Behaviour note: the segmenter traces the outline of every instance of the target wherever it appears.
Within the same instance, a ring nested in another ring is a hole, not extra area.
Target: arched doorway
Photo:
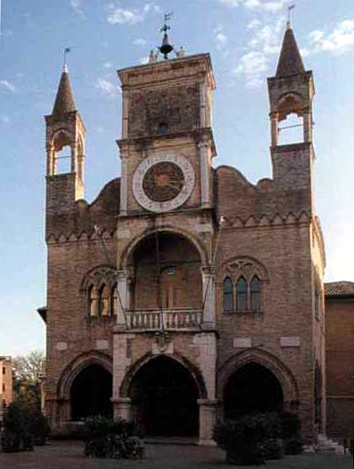
[[[103,415],[109,417],[113,416],[113,411],[112,404],[110,400],[112,396],[112,374],[99,364],[91,364],[83,369],[76,377],[72,383],[70,396],[71,406],[71,421],[78,421],[93,415]]]
[[[201,263],[200,255],[194,244],[185,237],[179,234],[167,232],[157,232],[144,238],[133,251],[128,262],[132,275],[131,292],[131,310],[176,309],[202,309],[202,286]]]
[[[236,370],[229,380],[225,388],[224,395],[224,417],[231,419],[243,415],[252,413],[274,411],[283,411],[284,399],[282,387],[275,375],[267,368],[257,363],[249,363]]]
[[[132,381],[129,392],[137,421],[144,427],[147,434],[153,436],[190,436],[197,435],[199,426],[198,389],[193,377],[185,367],[171,358],[164,356],[160,356],[152,359],[138,370]]]

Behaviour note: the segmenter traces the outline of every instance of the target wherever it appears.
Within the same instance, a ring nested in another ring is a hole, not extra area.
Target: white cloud
[[[218,2],[226,5],[232,7],[237,7],[241,6],[247,9],[252,10],[260,10],[272,13],[276,13],[283,9],[285,4],[288,3],[288,0],[217,0]]]
[[[143,57],[139,59],[139,63],[142,65],[144,65],[148,63],[149,63],[149,56],[145,56],[147,57]]]
[[[352,51],[354,52],[354,20],[346,19],[337,24],[332,32],[329,33],[319,30],[312,31],[309,36],[309,40],[310,44],[309,49],[309,54],[314,54],[322,52],[329,52],[337,54],[343,54]]]
[[[11,92],[14,93],[16,92],[16,88],[14,84],[6,80],[0,80],[0,86],[1,86]]]
[[[73,9],[77,14],[82,15],[83,15],[82,4],[82,0],[70,0],[70,4]]]
[[[104,78],[99,78],[95,86],[98,89],[104,94],[111,99],[115,99],[121,92],[121,91],[120,87],[107,80]]]
[[[246,50],[239,60],[238,64],[232,69],[232,75],[244,78],[246,86],[252,88],[258,87],[265,82],[266,74],[270,69],[271,65],[274,61],[272,57],[280,52],[281,34],[283,30],[284,22],[284,18],[279,18],[277,21],[270,24],[262,22],[258,20],[251,21],[247,27],[253,34],[246,47]]]
[[[153,2],[150,2],[145,4],[142,8],[138,9],[133,9],[113,8],[107,18],[107,21],[112,24],[123,24],[132,25],[143,22],[147,14],[152,13],[150,12],[160,13],[161,11],[159,6]]]
[[[104,68],[107,69],[112,69],[113,67],[113,63],[108,61],[109,62],[105,62],[103,65]]]
[[[141,38],[136,38],[133,42],[133,44],[137,46],[142,47],[146,46],[147,42],[145,39]]]
[[[3,115],[1,116],[1,120],[4,124],[8,124],[10,121],[10,117],[7,115]]]
[[[220,26],[217,28],[213,30],[215,36],[216,46],[218,50],[224,49],[228,42],[227,37],[224,32],[224,30],[222,26]]]

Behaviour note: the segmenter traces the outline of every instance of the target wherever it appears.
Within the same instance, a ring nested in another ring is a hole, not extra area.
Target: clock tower
[[[190,209],[211,208],[213,203],[211,159],[216,155],[211,123],[211,107],[212,95],[215,85],[209,53],[190,56],[180,56],[172,60],[156,61],[152,54],[149,64],[119,70],[118,74],[122,84],[123,100],[122,139],[118,141],[122,166],[120,216],[134,216],[145,213],[163,213],[177,210]]]

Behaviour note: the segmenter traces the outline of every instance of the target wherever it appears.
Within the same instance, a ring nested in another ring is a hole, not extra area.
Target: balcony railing
[[[146,331],[159,331],[163,330],[176,331],[184,331],[197,330],[201,329],[202,313],[201,309],[187,308],[177,308],[175,309],[160,309],[127,311],[126,316],[127,326],[129,330],[145,332]]]

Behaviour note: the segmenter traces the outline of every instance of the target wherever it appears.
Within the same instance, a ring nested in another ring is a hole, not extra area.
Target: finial
[[[169,12],[169,13],[164,14],[164,26],[159,31],[164,33],[162,43],[162,45],[158,48],[163,55],[165,60],[168,59],[168,55],[173,49],[173,47],[169,42],[167,31],[171,29],[171,27],[167,24],[173,14],[173,12]]]
[[[291,12],[296,6],[297,5],[293,4],[289,6],[288,7],[288,16],[287,25],[287,29],[291,29]]]
[[[68,71],[67,63],[66,58],[67,55],[70,51],[71,53],[71,47],[67,48],[64,49],[63,58],[63,72],[67,73]]]

